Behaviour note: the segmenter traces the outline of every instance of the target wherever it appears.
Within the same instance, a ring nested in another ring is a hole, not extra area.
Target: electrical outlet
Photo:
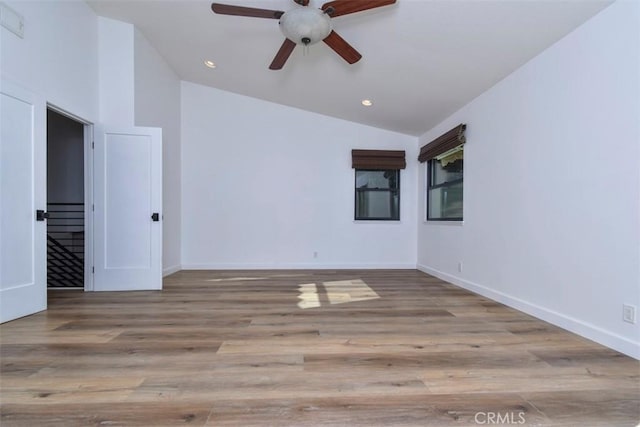
[[[623,320],[628,323],[635,324],[636,322],[636,307],[631,305],[623,304]]]

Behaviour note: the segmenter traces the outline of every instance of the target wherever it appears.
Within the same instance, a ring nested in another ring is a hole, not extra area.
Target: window
[[[441,221],[445,220],[452,221],[463,221],[463,157],[464,151],[466,124],[460,124],[421,148],[418,161],[427,163],[426,216],[427,220]]]
[[[463,149],[460,147],[444,154],[428,161],[427,170],[427,220],[452,220],[459,221],[463,219]]]
[[[355,220],[399,220],[400,200],[400,170],[374,170],[356,169],[355,174]]]
[[[352,150],[352,167],[355,171],[355,220],[393,220],[398,221],[400,217],[400,170],[406,168],[405,151],[397,150]]]

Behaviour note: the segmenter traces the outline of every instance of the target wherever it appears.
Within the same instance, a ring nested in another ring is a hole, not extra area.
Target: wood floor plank
[[[640,379],[640,375],[627,372],[621,373],[595,373],[582,367],[566,367],[562,368],[537,366],[524,369],[430,369],[426,370],[422,376],[426,386],[434,393],[451,394],[494,392],[547,392],[581,390],[594,390],[621,389],[630,390],[637,389]]]
[[[0,411],[3,427],[22,427],[26,426],[49,427],[123,426],[144,427],[203,426],[207,421],[210,414],[211,404],[199,402],[165,402],[161,405],[154,403],[149,404],[137,402],[133,403],[112,402],[108,404],[100,403],[76,403],[31,405],[27,404],[0,404]]]
[[[640,421],[640,362],[483,297],[471,293],[416,270],[259,270],[255,271],[182,271],[165,278],[163,291],[141,292],[88,293],[77,291],[50,291],[48,311],[0,325],[0,424],[4,426],[171,426],[175,425],[256,426],[463,426],[489,424],[488,415],[518,424],[522,415],[528,425],[629,427]]]
[[[428,369],[436,370],[449,369],[501,369],[526,369],[544,367],[548,367],[548,364],[525,351],[513,351],[506,354],[496,351],[488,351],[479,350],[475,351],[435,352],[421,351],[406,352],[348,353],[323,355],[313,354],[305,354],[305,370],[311,371],[332,372],[339,370],[360,370],[371,371],[388,370],[396,372],[406,369],[410,369],[420,373]],[[366,371],[361,373],[366,376]]]
[[[145,402],[152,401],[161,401],[165,399],[191,401],[199,399],[206,399],[212,402],[227,399],[235,399],[242,400],[264,398],[280,399],[344,396],[369,396],[374,399],[387,396],[424,394],[428,391],[423,382],[412,373],[386,372],[375,372],[365,376],[357,372],[344,372],[339,375],[328,375],[323,372],[287,371],[282,370],[273,372],[255,371],[224,373],[216,372],[191,375],[169,375],[155,377],[147,380],[130,396],[129,400]]]
[[[599,390],[570,390],[551,392],[525,393],[521,395],[553,421],[554,426],[570,427],[579,426],[601,427],[622,426],[636,427],[640,422],[640,403],[639,399],[640,389],[637,387],[631,390],[627,389],[620,390],[608,388]]]
[[[434,395],[388,396],[383,399],[374,399],[363,397],[357,397],[314,399],[258,399],[244,402],[231,400],[215,402],[207,426],[238,426],[238,420],[242,420],[242,426],[266,426],[265,420],[277,420],[277,426],[380,426],[417,427],[468,426],[486,424],[486,413],[503,414],[517,422],[521,413],[528,425],[550,425],[547,417],[517,394],[501,394],[485,394],[462,397],[454,395]]]
[[[538,357],[553,366],[590,366],[595,364],[624,365],[633,370],[633,360],[613,350],[603,347],[591,348],[590,351],[584,351],[571,347],[561,347],[556,346],[533,350],[531,352]],[[640,374],[640,369],[637,369],[636,374]]]
[[[107,342],[118,336],[122,332],[117,330],[95,331],[87,331],[79,333],[68,333],[62,332],[54,333],[50,331],[34,332],[19,331],[13,330],[10,332],[1,332],[2,339],[2,343],[11,344],[36,344],[49,343],[53,344],[62,343],[93,343],[97,344]]]
[[[93,402],[102,402],[106,403],[123,401],[144,382],[144,378],[128,377],[111,377],[107,378],[101,377],[91,378],[86,376],[81,378],[39,377],[19,378],[2,378],[2,404],[17,404],[27,402],[37,404],[66,403],[81,400],[88,403]]]

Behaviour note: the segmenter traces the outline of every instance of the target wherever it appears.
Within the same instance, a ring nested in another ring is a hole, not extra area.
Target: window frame
[[[401,169],[370,169],[372,168],[362,169],[354,168],[354,221],[394,221],[399,222],[401,219]],[[395,193],[397,193],[398,202],[397,205],[397,218],[393,216],[387,217],[358,217],[358,204],[359,194],[367,192],[386,192],[391,196]],[[380,172],[382,171],[395,171],[397,178],[397,184],[395,189],[364,188],[357,188],[357,178],[358,172]]]
[[[460,222],[464,221],[464,162],[462,169],[462,178],[457,179],[439,184],[433,185],[434,177],[434,171],[433,162],[440,161],[436,158],[432,158],[427,161],[426,170],[427,179],[426,181],[425,204],[425,217],[427,222],[435,221],[436,222]],[[430,218],[430,210],[429,203],[431,191],[443,188],[448,188],[458,184],[462,184],[462,189],[463,195],[462,199],[463,203],[462,217],[452,217]]]

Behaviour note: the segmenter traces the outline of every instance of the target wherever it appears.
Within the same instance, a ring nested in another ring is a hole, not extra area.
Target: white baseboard
[[[420,264],[416,267],[421,271],[483,296],[540,319],[608,347],[634,358],[640,360],[640,342],[635,342],[627,338],[574,318],[506,294],[435,269]]]
[[[182,270],[182,266],[180,265],[177,265],[173,266],[167,267],[163,269],[163,277],[165,277],[178,271]]]
[[[256,264],[234,263],[208,263],[206,264],[183,264],[181,269],[188,270],[300,270],[304,269],[313,270],[318,270],[333,269],[337,270],[360,269],[408,269],[415,270],[416,264],[392,263],[388,264],[378,263],[331,264],[309,263],[262,263]]]

